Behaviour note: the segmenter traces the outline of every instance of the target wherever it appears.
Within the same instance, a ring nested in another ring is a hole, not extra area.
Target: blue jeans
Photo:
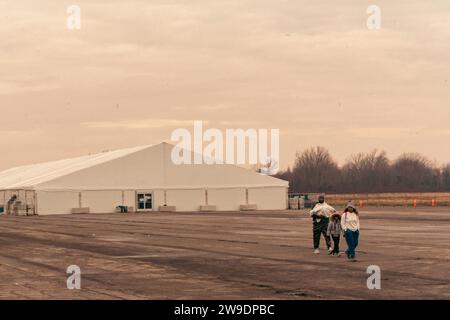
[[[348,248],[345,252],[349,258],[354,258],[355,256],[355,250],[358,245],[359,235],[359,230],[354,231],[348,230],[347,230],[344,232],[344,236],[346,240]]]

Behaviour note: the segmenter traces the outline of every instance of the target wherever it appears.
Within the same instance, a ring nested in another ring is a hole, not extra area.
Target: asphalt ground
[[[101,214],[37,216],[28,217],[0,216],[0,298],[5,299],[438,299],[450,299],[450,208],[364,208],[361,212],[361,235],[356,262],[350,262],[344,257],[334,257],[326,255],[323,238],[321,242],[321,254],[314,256],[312,248],[312,224],[307,211],[255,212],[163,213]],[[78,265],[81,271],[81,289],[68,290],[66,269],[71,265]],[[377,265],[381,271],[381,289],[368,289],[367,284],[367,267]],[[341,248],[346,249],[345,240],[341,238]]]

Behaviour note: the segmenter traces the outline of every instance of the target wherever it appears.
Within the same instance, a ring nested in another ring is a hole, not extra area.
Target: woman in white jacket
[[[347,243],[348,249],[346,250],[347,258],[351,261],[356,261],[355,256],[355,250],[358,245],[359,239],[359,232],[360,228],[359,215],[358,211],[354,205],[350,201],[347,205],[342,216],[341,221],[342,229]]]

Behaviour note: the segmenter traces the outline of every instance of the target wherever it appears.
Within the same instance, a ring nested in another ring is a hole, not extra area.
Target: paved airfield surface
[[[67,215],[24,217],[0,216],[0,298],[7,299],[290,299],[450,299],[450,208],[425,209],[389,208],[364,208],[361,213],[361,237],[356,262],[349,262],[343,257],[330,257],[323,248],[318,256],[312,254],[312,227],[307,211],[216,213],[156,213]],[[67,277],[66,270],[69,265],[78,265],[81,269],[81,290],[68,290],[66,283]],[[378,265],[381,269],[381,290],[368,290],[366,282],[369,276],[366,272],[369,265]],[[341,238],[341,248],[346,248],[345,240]]]

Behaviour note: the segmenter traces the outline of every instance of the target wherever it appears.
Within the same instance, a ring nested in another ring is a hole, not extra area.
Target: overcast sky
[[[270,0],[190,0],[183,1],[161,0],[76,0],[72,2],[57,0],[0,0],[0,169],[23,164],[83,155],[109,149],[169,141],[171,131],[181,127],[192,128],[192,120],[204,120],[210,128],[280,128],[281,167],[293,163],[295,151],[318,145],[328,148],[341,164],[349,154],[383,148],[392,159],[403,152],[421,152],[439,163],[450,162],[450,0],[371,1],[351,0],[330,1]],[[81,7],[81,30],[68,30],[66,8],[73,3]],[[366,9],[371,3],[381,7],[381,30],[368,30]]]

